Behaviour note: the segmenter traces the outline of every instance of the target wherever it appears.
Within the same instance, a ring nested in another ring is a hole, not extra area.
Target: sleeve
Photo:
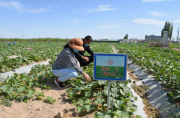
[[[82,58],[82,55],[77,52],[75,52],[76,54]]]
[[[67,53],[66,58],[69,63],[69,64],[72,68],[73,66],[75,70],[81,74],[84,73],[84,72],[80,66],[78,66],[77,61],[77,59],[72,56],[71,53]]]
[[[86,51],[92,56],[94,56],[94,52],[90,49],[90,45],[89,47],[88,45]]]

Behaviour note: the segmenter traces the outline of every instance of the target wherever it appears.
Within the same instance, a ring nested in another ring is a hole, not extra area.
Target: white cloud
[[[27,10],[27,12],[34,13],[49,12],[50,10],[51,9],[42,8],[39,8],[35,9]]]
[[[124,25],[125,23],[125,25],[130,23],[126,22],[123,22]]]
[[[165,21],[161,21],[150,19],[135,19],[131,21],[134,21],[132,22],[143,24],[149,24],[160,25],[164,25],[165,23]]]
[[[160,16],[164,15],[162,14],[164,13],[156,12],[150,12],[149,15]]]
[[[176,19],[178,20],[173,20],[173,23],[180,23],[180,19]]]
[[[118,28],[119,26],[119,24],[111,23],[109,25],[101,26],[96,26],[96,28]]]
[[[155,12],[150,12],[149,15],[160,16],[167,15],[171,14],[169,12],[163,13],[164,12],[159,12],[153,11]]]
[[[83,21],[84,20],[76,19],[78,20],[67,21],[65,22],[74,23],[78,24],[78,23]]]
[[[12,2],[0,2],[0,7],[11,8],[12,8],[20,12],[24,12],[37,13],[45,12],[54,11],[54,9],[50,10],[49,8],[51,8],[49,5],[47,10],[47,8],[41,8],[31,9],[27,9],[22,5],[18,2],[14,1]]]
[[[155,2],[168,1],[174,1],[172,0],[142,0],[142,2]]]
[[[18,2],[14,2],[16,1],[12,2],[0,2],[0,7],[10,8],[14,8],[15,10],[22,11],[23,9],[25,7]]]
[[[106,5],[98,5],[100,6],[96,9],[90,10],[87,11],[87,13],[95,12],[104,11],[116,10],[114,8],[110,8],[110,4]]]
[[[102,23],[107,21],[95,21],[97,22],[101,22]]]
[[[82,20],[74,20],[71,22],[80,22],[84,20]]]

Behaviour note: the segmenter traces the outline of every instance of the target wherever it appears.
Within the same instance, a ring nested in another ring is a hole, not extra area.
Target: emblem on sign
[[[111,59],[110,58],[107,62],[108,65],[113,65],[113,60]]]

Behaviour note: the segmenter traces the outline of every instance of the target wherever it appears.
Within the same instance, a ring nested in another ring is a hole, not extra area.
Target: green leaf
[[[98,84],[101,85],[106,85],[107,81],[102,80],[98,80]]]
[[[98,98],[95,100],[95,104],[96,103],[102,104],[104,101],[104,99],[102,98]]]
[[[13,92],[13,87],[11,87],[7,93],[10,94]]]
[[[129,98],[125,98],[125,99],[121,97],[121,99],[125,102],[131,101],[131,99]]]
[[[118,110],[114,112],[115,116],[112,118],[130,118],[129,112],[124,110],[122,111]]]
[[[25,77],[21,80],[25,81],[28,80],[28,79],[29,78]]]
[[[120,100],[116,100],[118,101],[115,103],[115,105],[117,108],[121,108],[122,104],[126,103],[125,102]]]
[[[78,106],[77,111],[78,109],[78,113],[81,113],[83,110],[82,106]]]
[[[94,118],[111,118],[111,114],[110,113],[102,112],[104,113],[99,112],[95,112],[97,113],[94,115]]]
[[[126,110],[127,108],[127,106],[123,104],[122,105]]]
[[[30,90],[27,95],[28,99],[29,98],[34,94],[35,94],[35,92],[31,90]]]
[[[139,115],[136,115],[135,118],[143,118]]]
[[[47,96],[45,100],[43,101],[47,103],[53,104],[56,100],[49,96]]]
[[[80,99],[79,100],[76,104],[84,105],[84,100]]]
[[[24,85],[23,87],[22,85],[21,87],[17,89],[17,93],[22,93],[25,89]]]
[[[98,92],[100,93],[94,93],[93,96],[98,96],[102,95],[102,92]]]
[[[39,96],[43,96],[44,98],[44,92],[38,92],[37,95]]]
[[[33,83],[34,82],[29,82],[29,86],[32,87]]]
[[[180,95],[179,95],[174,98],[172,99],[175,99],[180,98]]]
[[[85,96],[87,97],[90,97],[91,95],[91,91],[87,91],[89,92],[85,92]]]
[[[8,90],[9,86],[7,85],[3,85],[5,86],[1,86],[3,87],[1,88],[3,92],[6,92]]]
[[[124,96],[125,96],[125,94],[122,89],[120,89],[120,93]]]
[[[30,100],[28,99],[24,99],[24,103],[25,101],[26,103]]]
[[[85,105],[86,111],[89,112],[90,112],[91,108],[90,109],[90,105]]]
[[[92,102],[88,99],[84,101],[84,104],[90,104]]]

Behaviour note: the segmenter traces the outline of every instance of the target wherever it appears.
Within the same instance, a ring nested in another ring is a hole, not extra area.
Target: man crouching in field
[[[84,51],[81,51],[75,50],[76,54],[75,52],[75,57],[76,57],[80,64],[80,66],[85,66],[89,64],[94,61],[94,54],[92,50],[91,50],[89,45],[92,41],[92,37],[91,36],[87,36],[83,39],[83,43]],[[92,56],[84,56],[84,55],[86,51]]]

